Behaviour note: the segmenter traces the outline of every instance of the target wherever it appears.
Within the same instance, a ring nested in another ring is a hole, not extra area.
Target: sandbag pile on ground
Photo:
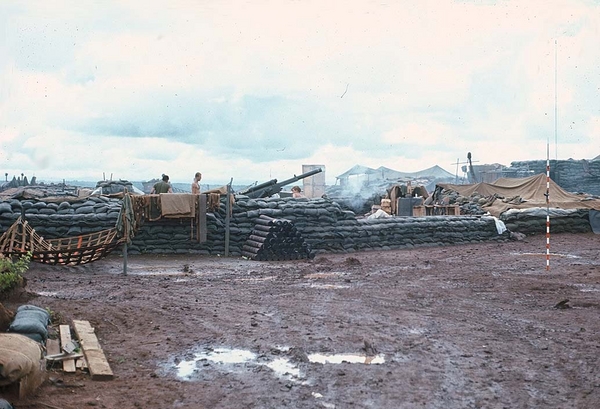
[[[39,235],[48,239],[60,238],[96,232],[115,227],[121,206],[121,200],[102,196],[94,196],[78,201],[49,202],[33,200],[21,200],[13,199],[0,203],[0,229],[3,233],[15,222],[24,210],[26,220],[31,224]]]
[[[21,379],[39,368],[42,355],[42,349],[40,344],[20,334],[6,333],[0,333],[0,386],[9,385]]]
[[[20,334],[38,342],[45,342],[48,337],[48,331],[47,327],[50,323],[50,316],[48,312],[42,308],[31,305],[23,305],[18,308],[13,321],[9,327],[9,332]]]

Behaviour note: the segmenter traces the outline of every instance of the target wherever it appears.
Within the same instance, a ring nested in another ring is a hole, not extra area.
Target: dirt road
[[[231,408],[504,408],[600,408],[600,236],[591,234],[553,235],[551,270],[545,271],[545,238],[540,236],[514,242],[318,256],[314,260],[291,262],[258,262],[237,258],[174,256],[129,256],[128,275],[122,275],[122,259],[116,256],[81,267],[50,267],[33,263],[27,275],[30,298],[12,299],[4,305],[10,309],[27,302],[53,310],[56,325],[78,319],[91,321],[116,375],[114,381],[92,381],[87,373],[68,375],[56,370],[50,371],[50,380],[26,401],[14,402],[16,408]],[[561,309],[553,306],[568,299]]]

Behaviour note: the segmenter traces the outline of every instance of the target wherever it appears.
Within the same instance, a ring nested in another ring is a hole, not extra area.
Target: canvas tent
[[[501,178],[492,183],[480,183],[468,185],[460,185],[439,183],[436,185],[443,189],[457,191],[460,195],[468,197],[476,193],[484,197],[499,196],[491,203],[482,207],[497,218],[508,209],[546,208],[546,188],[547,180],[545,174],[538,174],[533,176],[524,178]],[[550,208],[569,209],[594,209],[600,211],[600,200],[568,193],[550,179],[549,196],[550,200],[549,204]],[[520,203],[504,201],[502,199],[509,199],[519,197],[524,202]]]
[[[439,180],[451,180],[455,179],[455,176],[436,165],[432,167],[416,172],[402,172],[382,166],[376,169],[360,165],[356,165],[336,178],[342,186],[348,183],[349,179],[353,178],[360,178],[360,180],[369,182],[391,180],[396,181],[400,179],[417,179],[421,178]]]

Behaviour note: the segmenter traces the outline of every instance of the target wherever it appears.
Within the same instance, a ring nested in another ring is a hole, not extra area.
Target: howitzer
[[[277,182],[277,179],[273,179],[267,182],[246,189],[242,191],[238,192],[238,194],[242,194],[247,196],[251,198],[265,198],[273,195],[280,192],[284,186],[288,185],[297,181],[314,175],[323,171],[321,168],[317,168],[310,171],[288,179],[281,182]]]
[[[237,193],[237,194],[244,195],[248,195],[253,192],[269,187],[277,183],[277,179],[273,179],[266,182],[253,186],[249,187],[238,192]],[[255,196],[251,196],[249,197],[253,197]]]

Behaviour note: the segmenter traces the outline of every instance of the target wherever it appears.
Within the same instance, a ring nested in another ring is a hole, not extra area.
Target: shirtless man
[[[201,180],[202,176],[203,175],[199,172],[196,172],[195,176],[191,185],[191,190],[192,194],[200,194],[200,188],[199,181]]]

